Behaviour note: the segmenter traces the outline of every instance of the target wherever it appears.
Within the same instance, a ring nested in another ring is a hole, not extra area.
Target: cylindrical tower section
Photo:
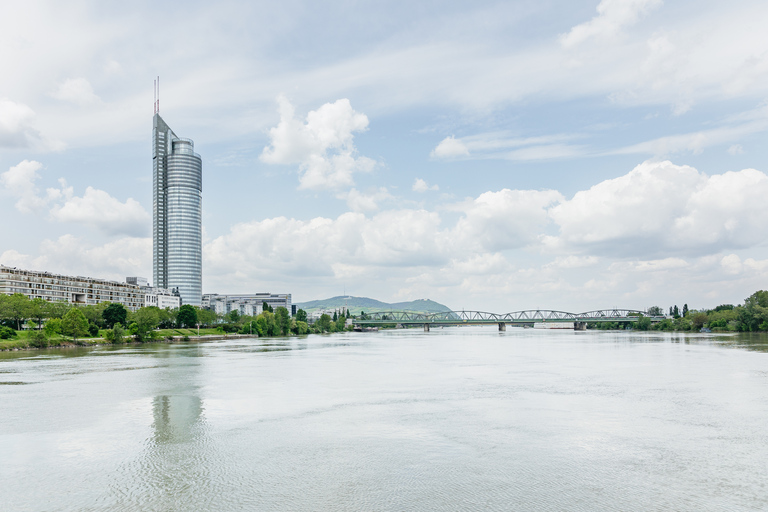
[[[200,156],[194,152],[194,145],[191,140],[175,138],[172,142],[172,147],[167,159],[167,273],[167,287],[173,289],[178,288],[183,304],[200,306],[202,298],[202,161]]]

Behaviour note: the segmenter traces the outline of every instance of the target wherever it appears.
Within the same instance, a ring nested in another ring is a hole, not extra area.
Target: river
[[[160,344],[0,353],[0,510],[165,511],[173,510],[376,511],[490,510],[505,511],[710,511],[768,509],[768,339],[763,336],[729,336],[618,332],[585,332],[465,327],[309,336],[305,338],[229,340],[202,344]]]

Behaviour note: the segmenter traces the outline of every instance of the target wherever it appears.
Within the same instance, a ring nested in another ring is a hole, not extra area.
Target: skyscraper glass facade
[[[153,274],[155,287],[179,290],[183,304],[200,305],[202,296],[202,159],[195,151],[193,140],[178,137],[159,115],[155,113],[153,123]]]

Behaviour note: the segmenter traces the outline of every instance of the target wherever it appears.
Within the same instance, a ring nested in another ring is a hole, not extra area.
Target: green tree
[[[262,310],[264,312],[268,312],[273,313],[274,311],[272,307],[265,301],[263,301]]]
[[[315,323],[316,328],[321,332],[331,332],[331,323],[332,321],[330,316],[324,313]]]
[[[337,331],[341,331],[345,330],[346,318],[344,315],[339,315],[335,323],[335,330]]]
[[[113,328],[115,324],[119,323],[122,325],[126,325],[128,312],[126,308],[121,303],[111,303],[102,311],[102,316],[104,324],[107,328]]]
[[[75,307],[70,309],[64,316],[62,320],[62,333],[73,338],[76,341],[78,337],[85,336],[88,332],[88,321],[83,313],[80,309]]]
[[[643,315],[639,315],[637,322],[633,323],[633,328],[637,330],[645,331],[650,330],[652,322],[650,318]]]
[[[743,308],[738,308],[739,318],[741,325],[741,330],[750,331],[766,330],[768,326],[760,327],[764,323],[768,324],[768,291],[761,290],[754,293],[745,300]]]
[[[200,308],[196,308],[195,307],[198,321],[202,325],[209,326],[216,323],[218,319],[218,315],[214,311]]]
[[[679,310],[677,305],[676,304],[673,308],[672,316],[676,319],[677,318],[679,318],[680,314],[679,315]]]
[[[267,326],[267,322],[262,313],[258,316],[254,322],[254,327],[259,337],[266,336],[268,331]]]
[[[276,322],[281,333],[279,334],[286,335],[290,334],[291,321],[290,314],[286,307],[278,307],[275,312]]]
[[[123,327],[121,323],[116,323],[112,328],[107,330],[104,335],[105,339],[115,344],[120,344],[124,342],[125,329]]]
[[[686,304],[684,304],[682,312],[682,316],[685,317],[688,313],[689,309],[688,308],[687,302]]]
[[[47,304],[47,318],[56,318],[61,319],[73,306],[66,302],[67,301],[54,301]]]
[[[238,323],[241,317],[239,310],[235,309],[232,309],[226,316],[227,321],[232,322],[230,323],[236,324]]]
[[[198,320],[197,315],[197,310],[191,305],[186,304],[181,306],[178,311],[176,319],[177,323],[177,326],[182,327],[192,328],[196,326]]]
[[[296,318],[297,321],[305,322],[306,324],[307,320],[307,312],[302,309],[298,309],[295,319]]]
[[[9,297],[6,314],[8,319],[12,320],[17,325],[16,329],[21,331],[21,326],[29,316],[29,300],[24,294],[16,293]]]
[[[338,312],[334,311],[332,319],[333,322],[336,322],[338,318],[337,313]]]
[[[152,306],[141,308],[132,315],[133,323],[131,327],[135,324],[132,334],[135,335],[138,341],[144,341],[154,339],[154,329],[158,326],[160,321],[159,308]]]
[[[58,318],[50,318],[45,322],[43,330],[48,337],[51,337],[62,333],[62,319]]]
[[[689,316],[693,330],[699,331],[707,323],[709,319],[707,314],[703,312],[692,312]]]
[[[647,311],[648,315],[653,316],[659,316],[663,315],[663,312],[661,307],[657,306],[650,306]]]
[[[42,325],[44,319],[47,317],[49,309],[47,303],[44,299],[37,297],[30,301],[28,305],[28,311],[29,317],[35,321],[36,327],[38,329],[40,329]]]
[[[294,318],[292,322],[291,329],[295,334],[300,335],[305,335],[308,331],[308,324],[303,321],[297,320]]]

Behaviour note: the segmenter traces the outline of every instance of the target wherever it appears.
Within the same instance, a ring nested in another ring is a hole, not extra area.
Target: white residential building
[[[131,284],[79,276],[69,276],[40,271],[26,270],[0,265],[0,293],[9,295],[20,293],[31,299],[41,298],[47,301],[64,301],[72,304],[87,305],[94,305],[103,302],[122,303],[128,310],[135,311],[144,306],[145,295],[141,287]]]
[[[225,295],[215,294],[203,294],[202,306],[215,312],[221,315],[225,315],[229,313],[233,310],[237,310],[242,315],[255,316],[261,313],[265,302],[274,309],[280,307],[284,307],[291,313],[291,294],[281,294],[258,293],[254,294]]]

